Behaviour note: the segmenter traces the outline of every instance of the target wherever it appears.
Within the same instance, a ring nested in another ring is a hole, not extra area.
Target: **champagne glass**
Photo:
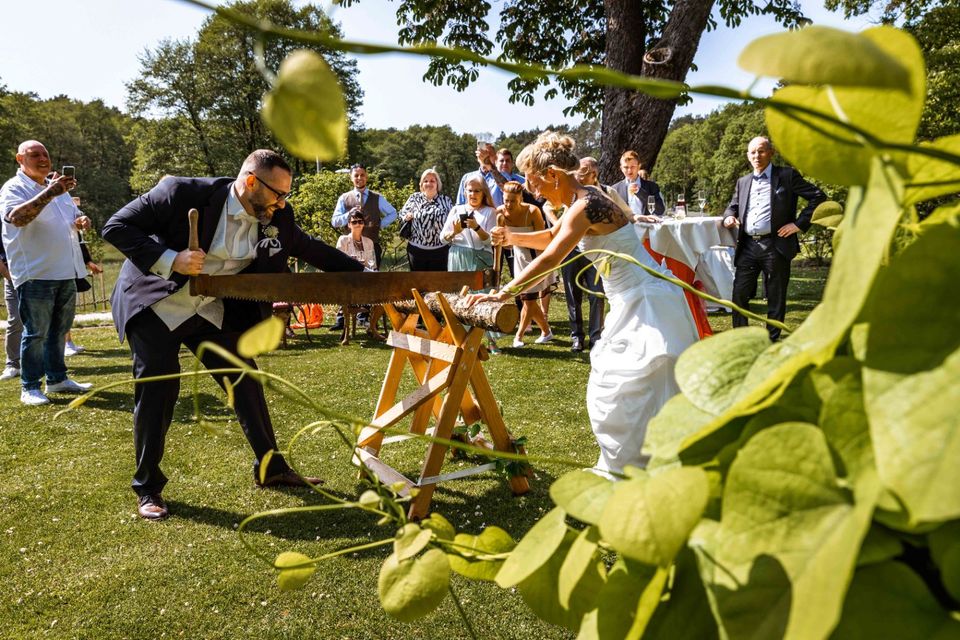
[[[647,204],[646,202],[647,209],[650,215],[654,215],[656,208],[656,197],[653,195],[649,195],[647,198]]]
[[[698,204],[701,216],[703,215],[706,202],[706,198],[705,193],[702,189],[698,193]]]

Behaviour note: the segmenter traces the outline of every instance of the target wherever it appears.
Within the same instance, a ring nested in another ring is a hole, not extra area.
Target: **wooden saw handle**
[[[493,260],[494,264],[493,283],[493,287],[498,290],[500,286],[501,272],[502,245],[495,245],[493,249]],[[497,213],[497,226],[500,227],[504,226],[505,222],[505,216],[501,213]]]
[[[198,223],[199,213],[196,208],[192,208],[188,211],[189,229],[189,242],[188,249],[191,251],[198,251],[200,248],[198,230]]]

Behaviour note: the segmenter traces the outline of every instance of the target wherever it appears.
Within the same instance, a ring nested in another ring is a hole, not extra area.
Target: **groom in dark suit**
[[[749,301],[756,294],[758,274],[763,271],[768,302],[768,318],[784,321],[791,261],[800,250],[797,233],[810,229],[813,210],[827,198],[820,189],[805,180],[795,169],[771,165],[774,149],[766,137],[756,137],[749,142],[747,156],[754,171],[738,180],[732,199],[725,213],[723,223],[726,228],[740,227],[735,254],[735,275],[731,300],[742,308],[749,310]],[[732,319],[734,328],[748,325],[746,317],[734,311]],[[778,340],[781,332],[779,328],[767,325],[771,341]],[[798,196],[808,201],[803,210],[797,215]]]
[[[308,235],[295,224],[291,206],[286,201],[292,185],[291,169],[281,156],[270,150],[256,150],[245,159],[237,178],[164,178],[149,192],[126,205],[106,222],[102,237],[127,256],[111,298],[114,319],[121,341],[126,337],[132,350],[134,378],[178,373],[181,344],[195,353],[201,342],[210,341],[235,354],[239,335],[269,315],[270,304],[189,295],[188,276],[199,274],[269,273],[286,271],[288,257],[298,257],[325,271],[361,271],[363,266],[341,252]],[[169,513],[161,494],[167,480],[160,468],[165,439],[179,392],[179,378],[135,385],[134,434],[136,469],[132,486],[138,497],[138,514],[151,521],[165,518]],[[255,454],[254,477],[257,485],[269,487],[304,485],[280,455],[273,455],[261,483],[258,466],[267,452],[278,447],[261,385],[249,377],[232,376],[234,407],[239,422]],[[198,208],[200,251],[189,251],[188,209]],[[233,366],[207,351],[201,359],[208,370]],[[308,478],[308,482],[319,483],[320,479]],[[214,376],[222,387],[221,376]]]

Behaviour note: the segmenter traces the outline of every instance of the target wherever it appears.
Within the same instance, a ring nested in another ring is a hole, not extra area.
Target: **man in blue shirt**
[[[351,168],[351,179],[355,188],[341,195],[338,200],[331,221],[333,227],[344,230],[347,226],[351,211],[358,210],[364,217],[365,222],[362,235],[373,240],[378,270],[380,268],[382,249],[380,242],[380,229],[389,226],[397,219],[397,211],[382,195],[367,188],[368,176],[365,167],[359,164],[354,164]]]

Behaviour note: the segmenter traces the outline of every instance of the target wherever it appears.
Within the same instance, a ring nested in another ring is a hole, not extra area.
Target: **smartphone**
[[[65,165],[62,169],[61,175],[69,177],[75,177],[75,166]]]
[[[464,227],[466,226],[466,222],[472,217],[473,217],[471,213],[461,213],[459,214],[460,222],[461,226]]]

